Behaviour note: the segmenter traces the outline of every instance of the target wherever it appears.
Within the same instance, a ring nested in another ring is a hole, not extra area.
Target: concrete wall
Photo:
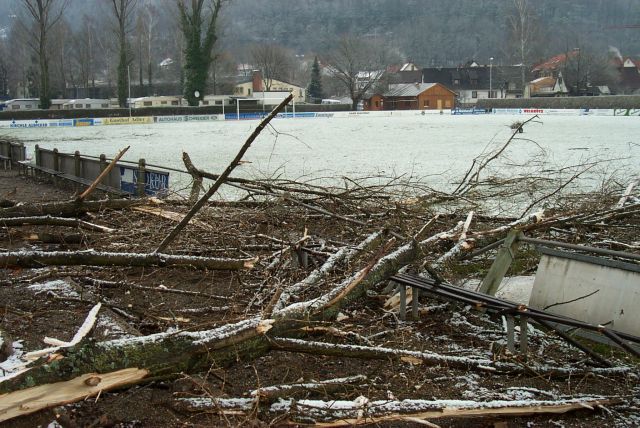
[[[577,256],[572,253],[565,253],[553,250],[545,250],[538,268],[529,305],[534,308],[543,309],[551,305],[576,299],[595,293],[590,296],[571,303],[551,307],[546,310],[552,313],[573,318],[594,324],[605,324],[612,329],[640,336],[640,299],[640,265],[630,263],[616,262],[589,256]]]

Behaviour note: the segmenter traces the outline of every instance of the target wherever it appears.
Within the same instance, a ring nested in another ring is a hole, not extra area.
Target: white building
[[[63,103],[62,108],[66,110],[79,109],[95,109],[110,108],[111,104],[109,99],[94,99],[86,98],[84,99],[78,99],[68,100],[67,102]]]
[[[36,98],[21,98],[9,100],[5,102],[5,110],[9,110],[13,111],[18,110],[31,110],[38,109],[40,100]]]
[[[145,97],[137,98],[132,100],[132,108],[157,107],[169,107],[186,106],[187,104],[186,100],[181,96],[152,96],[150,97]]]

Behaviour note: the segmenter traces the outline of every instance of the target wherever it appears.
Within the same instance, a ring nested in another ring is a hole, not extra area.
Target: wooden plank
[[[43,385],[2,395],[0,395],[0,422],[35,412],[47,408],[72,403],[124,385],[129,385],[142,379],[148,375],[147,369],[130,368],[106,374],[91,373],[80,376],[68,381]]]
[[[503,245],[498,252],[495,260],[486,276],[483,280],[479,290],[482,293],[488,294],[493,296],[498,290],[499,285],[507,272],[511,264],[515,258],[515,254],[518,248],[518,239],[522,232],[513,229],[508,235]]]

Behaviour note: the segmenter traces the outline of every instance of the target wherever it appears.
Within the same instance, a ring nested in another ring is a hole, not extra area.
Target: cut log
[[[112,200],[86,201],[83,202],[71,201],[40,204],[28,204],[18,205],[8,208],[0,209],[0,218],[5,218],[21,216],[42,216],[46,215],[68,217],[78,217],[88,212],[95,212],[107,209],[112,209],[116,210],[128,208],[145,203],[141,200],[116,199]]]
[[[27,251],[0,253],[0,268],[17,267],[29,268],[56,265],[61,266],[81,265],[96,266],[159,266],[163,267],[176,266],[190,266],[197,269],[230,270],[252,269],[257,259],[236,259],[214,258],[191,256],[182,256],[163,254],[113,253],[89,250],[72,252],[66,251],[53,252]]]
[[[128,385],[141,380],[148,375],[148,371],[143,369],[132,368],[103,374],[91,373],[81,375],[71,380],[38,386],[26,390],[13,392],[8,394],[0,395],[0,422],[32,413],[45,408],[67,404],[98,394],[103,391],[108,391],[123,385]]]

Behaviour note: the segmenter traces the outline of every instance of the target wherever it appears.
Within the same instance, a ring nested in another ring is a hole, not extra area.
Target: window
[[[32,105],[28,104],[30,105],[26,105],[25,108],[27,109],[31,109],[32,107]]]
[[[222,100],[216,100],[215,103],[217,105],[222,105]]]
[[[171,105],[173,105],[177,106],[178,105],[178,101],[171,101]]]
[[[476,99],[478,98],[478,94],[477,91],[472,91],[471,99],[472,97],[472,99]]]
[[[20,108],[20,106],[18,105],[13,105],[10,107],[14,110],[19,110]]]
[[[377,99],[375,102],[375,107],[378,108],[379,108],[380,104],[380,103]]]
[[[425,108],[429,108],[430,106],[430,101],[427,99],[423,101],[423,107]]]
[[[161,105],[167,105],[167,101],[161,101]]]
[[[456,85],[460,85],[460,80],[458,79],[454,79],[453,84]]]
[[[76,104],[75,107],[76,108],[80,109],[82,108],[82,104]],[[26,106],[29,107],[31,106]]]
[[[497,98],[497,91],[489,91],[488,96],[490,98]]]
[[[89,109],[91,108],[91,104],[85,104],[85,106],[88,110]]]
[[[152,106],[152,102],[150,101],[144,101],[143,104],[146,107]]]
[[[104,108],[108,108],[109,106],[109,104],[101,104],[101,107]]]
[[[445,99],[445,108],[451,108],[451,100],[447,99],[446,101]]]

